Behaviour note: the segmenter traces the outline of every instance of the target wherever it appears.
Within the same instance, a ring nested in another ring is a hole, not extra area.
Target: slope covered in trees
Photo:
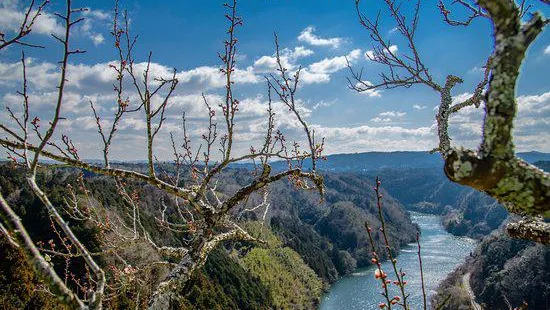
[[[439,155],[426,152],[369,152],[365,153],[329,155],[326,161],[319,162],[320,169],[356,174],[358,178],[369,180],[379,176],[384,182],[384,188],[409,210],[444,215],[444,225],[448,231],[456,235],[467,236],[479,239],[488,234],[502,224],[508,215],[507,211],[492,198],[474,189],[450,181],[443,172],[443,161]],[[518,153],[518,156],[546,171],[550,154],[537,152]]]
[[[460,236],[467,236],[479,239],[488,234],[501,225],[508,215],[507,211],[491,197],[467,187],[459,185],[448,180],[440,168],[420,168],[416,169],[386,169],[364,173],[369,176],[378,175],[386,181],[385,186],[389,193],[405,205],[408,210],[437,214],[443,216],[443,223],[447,231]]]
[[[380,175],[384,181],[385,216],[389,224],[389,233],[398,251],[401,245],[413,241],[416,230],[397,199],[392,198],[392,193],[404,201],[407,208],[445,214],[445,218],[461,217],[461,223],[469,229],[461,232],[457,224],[453,233],[481,236],[496,228],[506,216],[506,212],[494,221],[490,215],[504,211],[484,195],[449,182],[435,168],[399,169],[359,172],[324,173],[326,187],[326,201],[321,204],[316,196],[306,191],[300,191],[287,182],[273,185],[269,196],[270,208],[263,227],[246,226],[247,231],[259,234],[277,246],[253,248],[251,244],[231,243],[215,251],[202,272],[197,277],[181,306],[185,308],[196,307],[203,309],[225,309],[229,308],[254,309],[262,305],[289,308],[289,304],[315,305],[318,301],[321,288],[358,267],[370,266],[370,259],[364,222],[377,223],[375,197],[371,190],[373,175]],[[41,206],[26,188],[22,174],[6,165],[1,165],[0,184],[3,191],[11,193],[7,198],[18,205],[24,220],[30,223],[44,220],[47,213],[27,210],[42,210]],[[46,305],[53,302],[47,295],[35,289],[38,282],[29,267],[18,279],[4,277],[1,282],[5,292],[3,302],[18,305]],[[109,179],[87,173],[86,178],[88,187],[96,200],[105,204],[113,216],[123,211],[122,202]],[[53,167],[43,170],[39,175],[52,197],[62,204],[66,181],[76,180],[79,170]],[[507,293],[497,280],[497,276],[505,273],[505,265],[480,265],[479,270],[490,270],[497,275],[483,275],[471,270],[471,276],[494,279],[478,286],[472,281],[472,287],[478,292],[490,289],[495,294]],[[230,169],[223,176],[219,187],[221,192],[228,192],[250,181],[245,170]],[[153,227],[154,218],[147,219],[148,210],[154,209],[161,197],[151,187],[144,187],[140,194],[144,203],[144,222],[147,227]],[[109,304],[121,309],[135,304],[131,280],[125,293],[110,299]],[[2,267],[6,275],[12,274],[12,260],[22,261],[22,257],[3,240],[3,251],[10,260]],[[50,228],[36,225],[32,233],[46,243],[57,238]],[[93,227],[83,227],[75,230],[93,248],[96,236]],[[246,212],[241,214],[242,221],[262,220],[263,212]],[[149,233],[156,238],[175,238],[152,229]],[[306,278],[299,278],[308,271],[293,275],[292,270],[309,270],[313,273]],[[147,169],[145,164],[131,164],[133,170]],[[508,241],[498,243],[491,239],[495,248],[506,247]],[[530,264],[540,273],[548,267]],[[150,279],[156,279],[163,272],[160,267]],[[55,258],[53,262],[61,268],[65,262]],[[164,171],[170,171],[171,165],[160,165]],[[150,288],[146,286],[140,294],[150,293]],[[148,245],[140,244],[140,251],[146,251]],[[461,302],[455,293],[452,302]],[[516,258],[519,266],[524,266],[521,258]],[[78,270],[79,263],[70,266]],[[430,181],[418,183],[418,179]],[[380,247],[377,252],[386,253]],[[543,277],[539,283],[546,284]],[[379,248],[383,242],[376,242]]]
[[[367,237],[364,228],[364,221],[375,223],[375,198],[371,190],[373,182],[356,174],[324,174],[327,185],[326,201],[322,204],[313,193],[298,190],[291,184],[284,182],[273,186],[269,198],[270,207],[262,226],[257,220],[263,220],[263,212],[244,212],[240,214],[241,224],[254,237],[267,241],[265,245],[246,242],[232,242],[220,247],[210,256],[204,269],[195,279],[180,306],[184,308],[203,309],[252,309],[273,307],[283,309],[312,307],[318,303],[322,289],[339,277],[371,263],[366,248]],[[134,308],[137,301],[142,306],[156,283],[166,271],[161,265],[146,271],[147,262],[156,259],[146,243],[136,241],[135,245],[125,249],[127,255],[136,256],[135,260],[143,264],[132,266],[114,274],[123,277],[124,288],[114,296],[110,296],[107,303],[113,309]],[[23,222],[30,224],[32,236],[41,241],[46,251],[50,246],[63,247],[62,243],[51,228],[31,224],[47,220],[47,213],[26,186],[21,170],[0,165],[0,187],[11,204],[18,206]],[[36,290],[39,282],[28,265],[23,264],[20,278],[2,277],[0,285],[4,289],[0,300],[21,306],[55,302],[48,295]],[[118,214],[126,211],[113,183],[107,178],[87,173],[84,178],[92,200],[103,205],[109,219],[116,222]],[[388,221],[388,231],[398,251],[400,246],[414,240],[416,229],[398,201],[384,193],[387,202],[385,210]],[[183,235],[155,230],[153,213],[164,197],[152,187],[144,186],[137,192],[142,202],[141,214],[144,227],[156,240],[176,240]],[[63,198],[67,190],[65,183],[78,178],[80,170],[45,166],[39,174],[39,181],[56,203],[64,203]],[[222,194],[249,182],[249,176],[241,170],[230,169],[224,173],[219,189]],[[103,237],[92,225],[74,226],[78,236],[96,251],[101,250],[96,240]],[[69,283],[73,283],[71,277],[84,279],[85,271],[77,257],[69,261]],[[2,252],[16,261],[23,261],[20,253],[3,239]],[[52,256],[52,263],[61,274],[65,274],[66,260]],[[15,274],[11,260],[3,264],[1,274]],[[101,261],[102,266],[115,268],[111,261]],[[146,165],[132,164],[134,170],[146,169]],[[136,267],[141,273],[132,273]],[[170,164],[163,166],[168,172]]]
[[[469,308],[471,301],[466,290],[464,281],[468,281],[475,296],[475,301],[486,309],[507,310],[524,306],[520,309],[549,309],[550,303],[550,247],[528,241],[513,239],[500,232],[498,232],[484,239],[469,259],[443,281],[437,290],[437,295],[433,297],[436,304],[450,297],[449,301],[443,309],[458,309],[462,307]]]
[[[443,170],[443,162],[440,155],[426,152],[367,152],[363,153],[328,155],[327,160],[318,162],[318,169],[334,172],[344,172],[350,175],[356,175],[358,179],[372,180],[378,175],[384,182],[384,188],[409,210],[444,215],[443,223],[447,230],[456,235],[473,237],[478,240],[500,226],[508,216],[508,212],[493,198],[472,188],[449,181]],[[547,171],[550,154],[538,152],[524,152],[517,155],[523,159]],[[274,169],[282,169],[283,163],[274,163]]]

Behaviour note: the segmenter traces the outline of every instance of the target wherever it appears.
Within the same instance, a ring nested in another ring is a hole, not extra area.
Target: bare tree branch
[[[20,25],[18,33],[14,37],[10,38],[5,38],[6,35],[4,31],[0,30],[0,50],[5,48],[13,44],[16,44],[24,46],[43,48],[43,46],[22,42],[21,40],[25,37],[31,33],[34,24],[37,18],[41,15],[43,11],[45,6],[49,3],[49,0],[45,0],[39,5],[35,9],[35,0],[32,0],[24,14],[24,18]]]
[[[53,291],[56,296],[60,298],[62,302],[76,309],[86,309],[85,305],[82,300],[79,299],[77,295],[72,292],[59,277],[52,266],[46,261],[39,251],[30,237],[25,227],[19,218],[0,193],[0,205],[2,208],[2,212],[0,212],[0,216],[11,232],[10,234],[18,241],[26,255],[27,258],[37,273],[49,286]]]
[[[367,55],[371,60],[385,65],[389,72],[381,74],[382,80],[378,83],[367,82],[363,77],[362,72],[351,69],[350,88],[359,91],[373,90],[383,88],[409,87],[415,84],[423,84],[440,94],[440,105],[436,116],[439,145],[434,151],[440,152],[445,160],[445,172],[452,181],[469,186],[486,193],[503,203],[509,211],[519,214],[550,216],[550,175],[516,157],[512,134],[513,122],[517,112],[516,93],[516,83],[526,50],[549,22],[535,12],[527,23],[522,23],[521,19],[530,8],[523,0],[519,7],[511,0],[496,1],[490,0],[480,0],[475,3],[464,0],[457,0],[452,3],[468,11],[468,17],[464,21],[453,20],[450,16],[451,12],[441,0],[438,5],[445,22],[453,26],[466,26],[479,17],[489,19],[494,27],[495,48],[493,54],[487,59],[482,78],[469,98],[461,102],[453,104],[452,91],[455,86],[463,82],[461,78],[453,75],[448,75],[443,86],[433,81],[426,68],[422,63],[414,44],[414,31],[417,25],[419,3],[412,17],[406,18],[395,1],[384,0],[387,8],[397,25],[397,29],[408,43],[408,49],[412,56],[399,55],[390,51],[391,43],[383,38],[379,29],[379,16],[374,20],[370,20],[358,10],[360,1],[356,1],[359,22],[369,33],[375,45],[371,55]],[[448,131],[449,119],[453,114],[468,106],[478,107],[485,102],[485,111],[483,139],[478,151],[469,150],[453,147]],[[531,226],[542,229],[539,236],[547,236],[546,225],[542,222]],[[522,236],[517,227],[513,236]],[[397,75],[398,70],[409,75]],[[405,20],[413,20],[408,26]],[[522,235],[528,238],[528,233]]]
[[[542,218],[527,218],[516,222],[514,222],[507,224],[506,228],[508,235],[514,238],[518,238],[533,241],[547,245],[550,244],[550,223],[545,222]]]
[[[444,3],[444,1],[440,0],[438,3],[438,7],[440,11],[443,16],[446,23],[452,26],[469,26],[473,20],[479,17],[489,18],[486,12],[480,5],[475,3],[471,3],[467,0],[459,0],[453,1],[453,4],[456,4],[464,8],[469,12],[465,20],[462,21],[458,20],[453,20],[450,16],[452,12],[450,11]]]
[[[173,304],[174,298],[204,264],[209,254],[218,243],[232,239],[260,242],[252,237],[238,225],[238,208],[246,209],[248,198],[256,193],[266,194],[270,183],[286,179],[303,189],[317,189],[322,197],[324,190],[322,177],[316,173],[316,162],[322,155],[324,140],[318,141],[300,111],[297,95],[300,70],[290,75],[281,63],[277,38],[275,43],[279,69],[278,75],[268,77],[267,130],[259,148],[251,146],[249,154],[235,155],[236,125],[239,103],[234,91],[237,43],[236,32],[243,20],[237,16],[236,0],[226,5],[229,24],[223,53],[218,55],[222,63],[220,71],[226,82],[225,97],[219,106],[225,129],[218,126],[216,112],[206,93],[201,97],[208,114],[207,130],[196,143],[186,125],[186,113],[182,114],[183,141],[179,142],[174,133],[170,133],[174,170],[164,169],[155,156],[155,139],[160,137],[168,112],[167,107],[178,85],[176,69],[169,77],[153,76],[152,52],[148,55],[144,70],[137,66],[133,55],[137,37],[130,36],[128,15],[125,11],[121,14],[116,1],[112,36],[118,59],[107,69],[117,77],[113,87],[116,96],[112,116],[103,118],[102,110],[92,101],[88,102],[97,127],[103,158],[103,164],[91,164],[83,160],[76,147],[79,143],[64,133],[58,134],[60,122],[66,112],[65,97],[70,56],[85,52],[70,47],[71,28],[84,19],[74,16],[83,10],[71,8],[71,1],[67,0],[67,12],[54,14],[66,24],[64,36],[52,34],[53,40],[60,43],[63,49],[54,115],[48,123],[31,117],[32,104],[28,96],[25,58],[22,54],[23,86],[20,92],[24,112],[22,117],[8,108],[11,124],[0,124],[3,135],[0,142],[15,164],[25,163],[27,182],[35,196],[39,198],[50,216],[50,227],[62,245],[60,250],[14,235],[22,224],[7,204],[3,205],[1,232],[26,251],[29,261],[36,262],[52,293],[64,299],[72,308],[101,309],[104,301],[114,298],[131,285],[145,285],[144,274],[155,268],[168,268],[166,276],[148,297],[150,309],[165,309]],[[123,203],[116,212],[101,203],[87,187],[84,175],[79,173],[76,184],[67,184],[62,206],[55,205],[36,181],[39,167],[49,167],[41,164],[44,157],[68,166],[109,177]],[[139,113],[146,124],[147,172],[111,166],[109,154],[114,142],[119,125],[132,113]],[[289,150],[283,133],[276,128],[271,96],[273,91],[303,127],[308,151],[302,151],[296,142]],[[250,183],[232,192],[220,192],[218,185],[229,165],[246,161],[261,162],[261,169],[253,173]],[[98,227],[101,235],[101,250],[91,252],[74,234],[68,221]],[[65,284],[70,280],[69,266],[73,258],[85,262],[87,287],[73,279],[75,290]],[[126,253],[137,246],[143,247],[153,253],[147,262],[138,261]],[[65,273],[57,273],[44,261],[50,254],[65,263]],[[274,159],[285,159],[289,165],[289,169],[273,174],[269,162]],[[151,219],[156,229],[178,239],[174,242],[152,235],[145,219]],[[220,162],[213,161],[213,146],[218,143],[222,152]],[[148,202],[141,198],[144,191],[158,195],[158,201]],[[312,159],[313,170],[302,171],[302,161]],[[112,262],[108,269],[103,269],[96,262],[96,258]],[[226,130],[221,138],[220,130]],[[139,99],[130,103],[134,96]]]

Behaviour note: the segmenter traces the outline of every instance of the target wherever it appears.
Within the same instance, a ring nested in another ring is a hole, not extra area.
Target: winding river
[[[421,245],[425,284],[428,297],[428,302],[438,283],[444,279],[455,267],[462,263],[475,247],[477,241],[464,237],[457,237],[446,232],[440,222],[441,220],[439,216],[416,213],[411,213],[411,220],[418,224],[421,230]],[[385,300],[380,293],[382,289],[379,281],[374,278],[375,265],[367,268],[359,269],[355,272],[342,278],[331,286],[330,290],[323,296],[319,310],[362,310],[379,309],[378,304]],[[402,249],[398,257],[398,267],[402,268],[407,274],[407,291],[410,295],[409,300],[412,309],[422,309],[421,283],[416,244],[410,244]],[[390,279],[394,278],[390,262],[385,262],[382,267],[388,274]],[[395,284],[389,286],[395,290],[391,296],[398,295]]]

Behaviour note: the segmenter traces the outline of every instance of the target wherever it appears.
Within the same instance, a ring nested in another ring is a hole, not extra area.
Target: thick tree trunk
[[[193,251],[190,251],[184,256],[175,268],[171,270],[169,275],[160,283],[150,299],[148,309],[151,310],[164,310],[176,308],[180,301],[183,294],[184,289],[192,278],[195,272],[201,268],[206,260],[206,257],[204,260],[200,257],[195,257],[190,253],[197,253]]]
[[[508,224],[506,228],[508,235],[514,238],[520,238],[529,240],[548,245],[550,242],[550,223],[544,221],[540,219],[532,218],[528,218],[520,221]]]
[[[512,0],[495,1],[487,0],[479,0],[478,4],[485,9],[493,24],[495,45],[495,50],[490,62],[491,74],[489,85],[485,97],[485,115],[483,131],[483,141],[478,151],[453,148],[444,153],[445,161],[445,172],[449,179],[460,184],[466,185],[486,193],[505,205],[508,210],[518,215],[533,215],[550,218],[550,174],[543,171],[515,156],[515,148],[513,140],[513,121],[517,114],[516,85],[522,63],[528,47],[542,31],[549,21],[535,12],[527,23],[522,23],[520,10]],[[534,222],[521,222],[510,225],[508,231],[512,236],[544,243],[550,243],[550,225],[541,220]]]
[[[508,210],[517,214],[540,215],[550,218],[550,181],[549,174],[526,162],[516,157],[507,158],[486,157],[481,159],[474,151],[452,150],[445,159],[445,173],[451,180],[460,184],[469,186],[485,193],[504,203]]]

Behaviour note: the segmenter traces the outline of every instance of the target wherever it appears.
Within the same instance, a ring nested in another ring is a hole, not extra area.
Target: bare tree
[[[220,73],[226,82],[224,102],[212,103],[203,95],[203,102],[207,111],[208,123],[201,138],[193,143],[186,124],[186,114],[182,116],[183,137],[180,143],[174,133],[170,133],[174,159],[171,171],[164,171],[155,156],[155,141],[166,119],[166,109],[178,85],[177,72],[168,77],[153,77],[150,68],[153,53],[149,53],[144,71],[137,68],[133,52],[138,37],[131,36],[126,12],[120,13],[116,4],[112,33],[119,60],[110,66],[117,78],[113,88],[116,95],[113,118],[101,120],[95,102],[90,102],[91,112],[96,120],[97,130],[102,143],[103,165],[90,164],[81,158],[71,138],[63,134],[57,139],[58,125],[65,111],[64,98],[69,58],[84,51],[70,48],[71,29],[84,18],[73,17],[83,11],[72,7],[71,0],[67,0],[65,13],[56,15],[65,23],[64,37],[53,36],[63,48],[54,117],[46,124],[32,114],[32,103],[29,99],[24,53],[21,60],[23,79],[21,95],[22,115],[8,109],[12,121],[8,124],[0,124],[3,134],[0,141],[15,165],[20,165],[25,170],[27,183],[46,208],[51,218],[51,225],[63,246],[61,250],[32,240],[26,228],[4,197],[0,196],[1,210],[1,231],[14,246],[22,248],[27,259],[52,292],[65,304],[78,309],[101,309],[105,301],[130,282],[116,281],[118,273],[134,279],[144,270],[160,266],[167,268],[167,274],[148,298],[148,308],[153,309],[166,309],[177,302],[190,279],[204,264],[210,252],[220,243],[227,240],[258,241],[241,228],[235,218],[239,210],[246,212],[269,207],[266,188],[272,183],[286,178],[302,189],[316,189],[323,195],[323,179],[315,170],[315,163],[321,156],[323,141],[317,144],[314,134],[300,114],[295,97],[298,89],[300,69],[291,74],[281,63],[277,38],[276,47],[278,74],[267,77],[268,109],[267,129],[262,145],[241,156],[234,156],[236,114],[239,110],[239,102],[234,93],[233,76],[236,70],[237,28],[242,25],[242,19],[238,17],[236,0],[226,5],[229,24],[223,52],[218,54],[221,61]],[[68,185],[64,205],[54,205],[36,181],[38,170],[47,168],[42,158],[112,178],[118,193],[125,203],[123,214],[110,212],[93,198],[81,173],[76,183]],[[147,173],[110,164],[109,152],[120,123],[127,115],[140,115],[146,121]],[[288,148],[283,132],[276,130],[272,94],[286,106],[303,127],[309,150],[301,151],[297,143]],[[175,244],[166,244],[154,239],[144,225],[144,204],[137,189],[145,185],[147,190],[158,192],[160,197],[154,219],[158,229],[181,237]],[[253,160],[256,169],[251,182],[231,193],[220,193],[217,187],[223,173],[231,164]],[[50,255],[67,259],[83,259],[89,271],[86,287],[79,283],[71,286],[49,263]],[[92,254],[75,235],[68,220],[92,224],[100,228],[102,236],[102,251]],[[137,244],[146,246],[155,254],[146,263],[135,261],[123,251]],[[287,160],[288,170],[273,172],[269,163],[274,159]],[[245,207],[248,199],[253,195],[263,196],[263,202],[254,207]],[[96,256],[112,262],[109,271],[98,264]],[[313,169],[307,171],[302,168],[303,160],[311,160]],[[131,103],[129,93],[137,94],[138,101]],[[220,156],[220,160],[213,160],[217,145]],[[33,23],[25,21],[26,34]],[[114,277],[106,277],[106,273],[113,273]]]
[[[371,83],[364,79],[362,70],[355,70],[348,64],[350,71],[349,84],[351,89],[360,92],[378,89],[408,88],[418,84],[427,86],[440,95],[439,108],[436,117],[439,143],[435,150],[441,154],[445,161],[444,170],[450,180],[486,193],[501,202],[510,212],[526,216],[524,220],[507,225],[507,231],[511,236],[549,244],[550,240],[550,225],[542,218],[550,216],[550,174],[539,169],[516,156],[512,134],[513,122],[517,112],[516,83],[526,50],[549,22],[537,12],[532,13],[527,23],[521,21],[532,7],[523,1],[518,6],[513,0],[480,0],[475,2],[463,0],[453,1],[453,5],[466,9],[471,14],[464,20],[454,20],[448,7],[441,0],[438,6],[446,23],[452,26],[467,26],[476,18],[487,18],[493,25],[494,49],[492,54],[486,61],[482,78],[469,98],[453,105],[452,92],[454,87],[464,81],[459,77],[450,74],[441,82],[436,81],[424,63],[415,43],[416,30],[419,22],[420,0],[415,1],[411,15],[405,15],[402,2],[394,0],[383,0],[395,24],[397,30],[407,43],[407,51],[396,51],[380,30],[380,12],[373,20],[361,11],[360,0],[356,0],[356,9],[359,21],[370,35],[374,46],[373,52],[366,57],[386,67],[386,71],[381,73],[379,81]],[[450,116],[468,106],[479,108],[483,104],[485,112],[482,141],[477,151],[452,146],[448,130]]]
[[[375,181],[374,191],[376,196],[377,216],[380,226],[379,230],[381,235],[379,240],[383,245],[388,257],[389,262],[391,263],[390,274],[385,272],[382,267],[382,263],[376,249],[375,237],[378,232],[373,231],[372,223],[366,221],[364,225],[366,229],[369,241],[371,252],[371,262],[376,266],[375,273],[375,278],[379,280],[382,288],[381,294],[385,301],[378,304],[379,308],[391,310],[400,307],[406,310],[411,308],[408,299],[411,294],[406,291],[408,281],[406,280],[407,272],[398,266],[397,260],[394,256],[395,252],[387,233],[383,207],[383,196],[381,193],[381,180],[377,177]],[[416,237],[418,262],[419,262],[420,279],[422,296],[422,308],[426,310],[428,305],[424,279],[423,264],[421,253],[420,232],[417,232]],[[398,294],[391,298],[391,290],[388,286],[393,283],[399,288]],[[446,301],[432,308],[436,309],[441,309],[444,305]],[[393,276],[396,280],[390,280]]]
[[[23,20],[21,23],[17,32],[13,37],[7,38],[5,33],[0,30],[0,50],[9,46],[9,45],[16,44],[24,46],[37,47],[43,47],[41,46],[28,43],[22,41],[22,39],[31,33],[32,28],[36,21],[43,11],[45,6],[49,3],[49,0],[46,0],[37,6],[35,6],[35,0],[32,0],[25,12]]]

